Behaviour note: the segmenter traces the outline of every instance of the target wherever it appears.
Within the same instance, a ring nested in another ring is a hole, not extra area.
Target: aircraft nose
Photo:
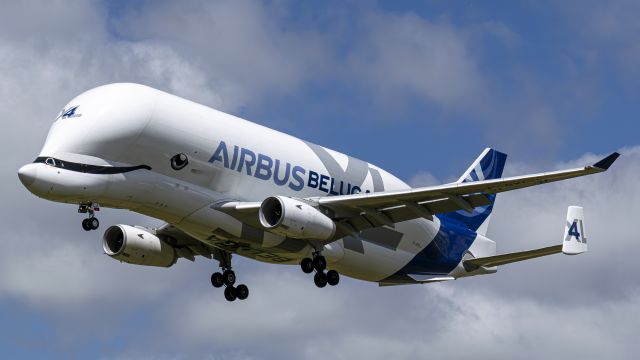
[[[28,189],[35,181],[37,177],[37,166],[34,164],[28,164],[21,167],[18,171],[18,176],[23,185]]]

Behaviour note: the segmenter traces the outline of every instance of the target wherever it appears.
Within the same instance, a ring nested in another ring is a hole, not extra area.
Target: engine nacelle
[[[335,233],[336,227],[334,222],[316,208],[304,202],[287,197],[279,196],[267,198],[262,202],[259,213],[260,222],[268,231],[287,237],[302,239],[327,240],[331,239]]]
[[[175,249],[150,232],[134,227],[126,225],[115,225],[108,228],[103,235],[103,248],[106,254],[115,259],[132,264],[150,266],[169,267],[176,263],[177,257]]]

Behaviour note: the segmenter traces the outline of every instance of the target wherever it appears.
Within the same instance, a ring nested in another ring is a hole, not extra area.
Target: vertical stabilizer
[[[568,208],[564,234],[564,238],[562,248],[562,253],[569,255],[576,255],[587,251],[587,240],[584,228],[584,223],[583,208],[578,206],[569,206]]]
[[[491,148],[486,148],[462,175],[457,182],[460,183],[480,181],[501,178],[506,161],[507,155]],[[496,195],[494,194],[487,195],[491,202],[489,205],[476,208],[470,213],[464,210],[443,214],[441,217],[451,220],[462,222],[470,229],[479,234],[486,235],[487,230]]]

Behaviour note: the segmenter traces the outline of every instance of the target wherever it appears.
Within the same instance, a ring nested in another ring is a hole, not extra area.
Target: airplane
[[[578,254],[587,250],[582,207],[569,206],[562,244],[539,249],[496,255],[496,243],[485,236],[497,193],[606,171],[620,155],[616,152],[591,165],[573,169],[502,178],[507,155],[487,147],[455,183],[414,188],[388,172],[372,164],[144,85],[118,82],[88,90],[70,101],[56,117],[36,161],[20,168],[17,175],[24,186],[36,196],[53,201],[77,205],[80,213],[86,214],[81,226],[88,232],[100,227],[96,213],[103,207],[131,210],[166,222],[156,229],[121,224],[108,227],[101,238],[105,254],[124,263],[170,268],[179,259],[195,260],[196,255],[216,260],[220,269],[211,275],[212,286],[223,289],[226,301],[247,299],[250,288],[237,282],[231,255],[237,255],[267,263],[297,265],[321,288],[338,284],[341,275],[372,282],[383,286],[432,283],[497,272],[497,266],[557,253]]]

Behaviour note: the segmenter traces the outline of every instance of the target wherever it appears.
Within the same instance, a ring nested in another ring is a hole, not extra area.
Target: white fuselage
[[[107,207],[127,209],[166,221],[193,237],[210,245],[261,261],[276,263],[292,264],[309,255],[314,249],[304,240],[287,239],[246,223],[217,209],[217,205],[230,201],[261,201],[269,196],[280,195],[297,198],[317,197],[359,192],[407,189],[408,185],[389,173],[371,164],[210,108],[145,86],[132,84],[111,84],[87,91],[71,101],[53,124],[40,156],[81,164],[128,167],[142,165],[150,166],[151,170],[139,170],[115,174],[94,174],[71,171],[41,163],[27,165],[27,171],[34,176],[27,187],[37,196],[66,203],[95,202]],[[392,248],[361,239],[339,240],[326,246],[324,252],[331,267],[348,276],[373,281],[385,279],[401,269],[434,238],[440,227],[438,217],[433,220],[417,219],[397,224],[389,236],[398,236],[397,244]],[[177,172],[170,165],[170,157],[182,153],[187,155],[190,164]],[[459,265],[452,272],[452,276],[466,273]],[[471,247],[492,245],[478,240]],[[69,113],[69,109],[76,106],[76,110]]]

